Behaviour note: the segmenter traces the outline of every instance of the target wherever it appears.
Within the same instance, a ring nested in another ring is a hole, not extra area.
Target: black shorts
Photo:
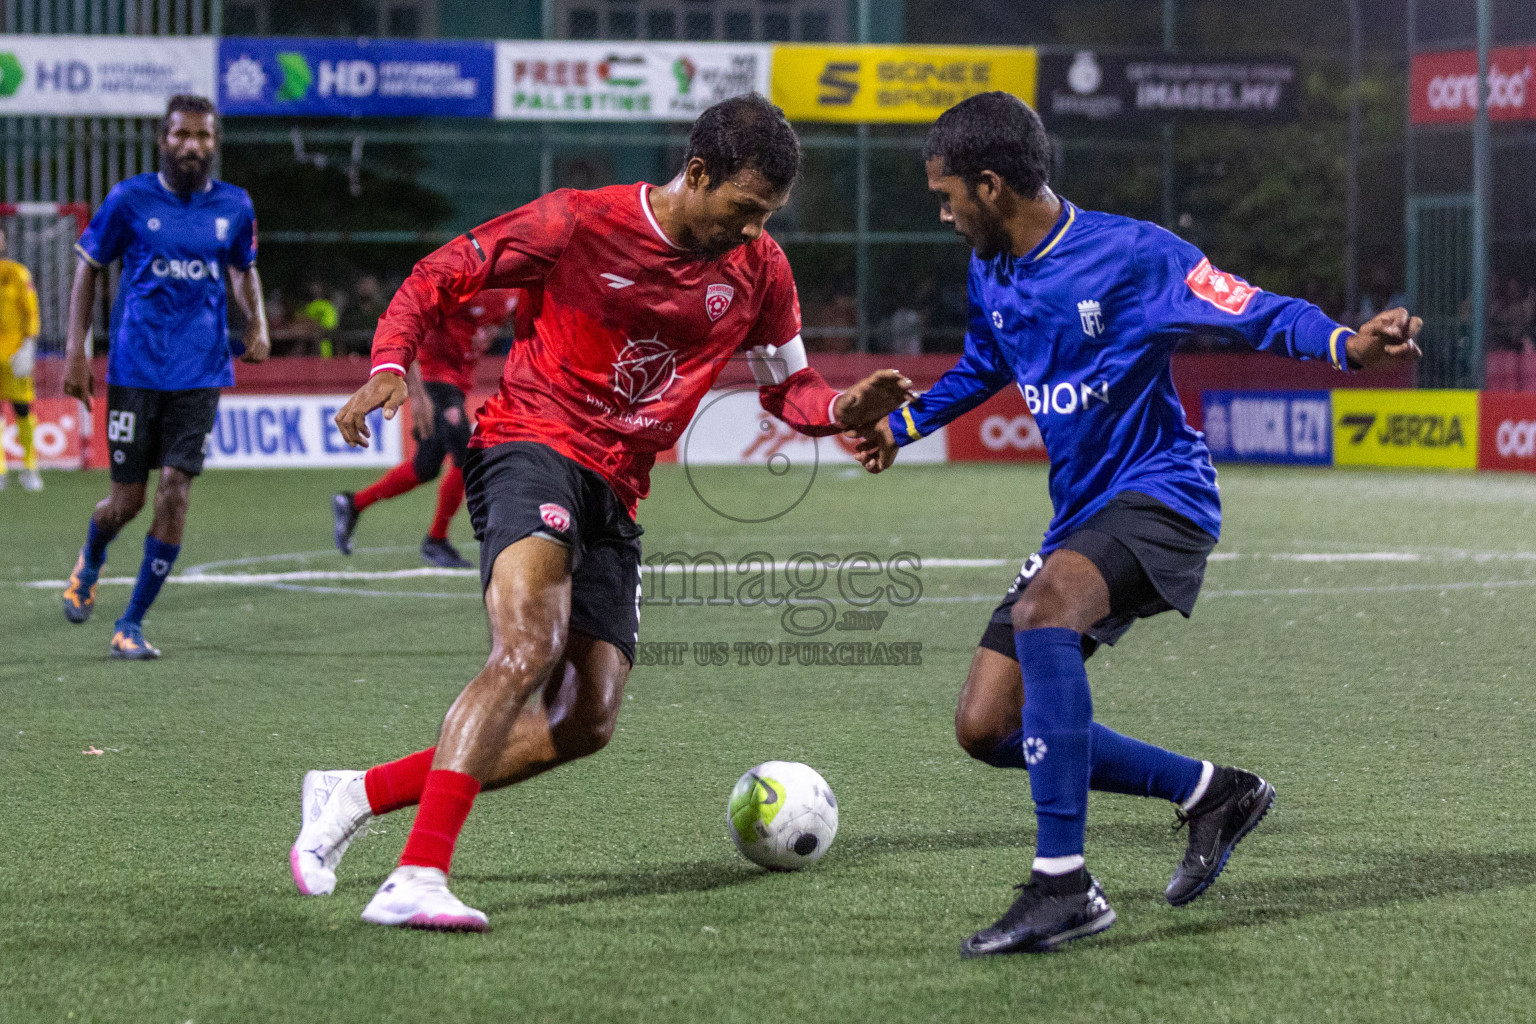
[[[1176,609],[1187,618],[1192,612],[1203,581],[1206,562],[1217,540],[1185,517],[1153,498],[1130,490],[1114,496],[1106,506],[1060,544],[1059,549],[1075,550],[1093,562],[1109,587],[1111,613],[1093,625],[1082,639],[1085,659],[1102,643],[1113,645],[1137,620]],[[979,645],[1017,660],[1011,609],[1044,562],[1038,553],[1031,555],[991,617]]]
[[[194,477],[202,472],[207,436],[215,426],[220,390],[216,388],[164,391],[114,385],[108,385],[107,439],[110,456],[110,478],[114,483],[137,484],[146,482],[150,471],[163,466],[176,468]]]
[[[467,505],[480,550],[482,589],[488,588],[496,559],[503,550],[523,538],[536,534],[552,538],[569,547],[572,567],[571,628],[618,647],[633,664],[638,636],[640,587],[641,530],[606,481],[595,472],[539,443],[518,441],[500,444],[487,449],[470,449],[463,467]]]
[[[419,441],[413,461],[413,466],[419,480],[425,482],[434,479],[440,471],[444,458],[451,457],[462,470],[467,455],[471,426],[464,407],[465,395],[458,387],[447,383],[426,381],[425,388],[434,408],[433,432],[427,439]]]

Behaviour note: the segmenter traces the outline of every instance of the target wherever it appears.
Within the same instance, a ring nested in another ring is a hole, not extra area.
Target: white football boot
[[[381,887],[361,915],[364,921],[381,925],[443,931],[483,932],[489,930],[488,918],[484,913],[466,905],[451,893],[446,884],[447,876],[438,869],[420,866],[401,866],[394,871]]]
[[[18,475],[19,484],[25,492],[40,492],[44,486],[42,478],[37,469],[23,469]]]
[[[290,852],[290,865],[297,888],[303,895],[327,895],[333,892],[336,882],[335,869],[353,839],[366,828],[372,816],[362,771],[334,770],[306,772],[302,786],[301,830]]]

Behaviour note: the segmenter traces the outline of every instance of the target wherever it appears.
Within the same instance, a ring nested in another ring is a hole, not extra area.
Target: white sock
[[[1057,857],[1035,857],[1032,863],[1032,871],[1047,875],[1056,876],[1068,874],[1085,866],[1085,857],[1080,854]]]
[[[352,780],[339,786],[332,799],[340,801],[337,809],[342,812],[344,819],[350,824],[365,820],[372,816],[371,804],[368,799],[364,775],[359,775]]]
[[[1188,799],[1178,806],[1187,813],[1201,800],[1206,793],[1214,774],[1214,764],[1209,761],[1203,761],[1200,779],[1195,789]]]

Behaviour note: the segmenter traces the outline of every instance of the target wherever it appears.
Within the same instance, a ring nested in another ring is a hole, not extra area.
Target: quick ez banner
[[[224,394],[220,399],[215,425],[206,440],[206,466],[218,468],[389,467],[403,459],[403,414],[387,421],[379,411],[369,416],[367,422],[372,435],[367,449],[348,447],[333,419],[349,396],[277,395],[250,395]]]
[[[322,116],[423,116],[484,118],[492,115],[495,71],[495,46],[488,41],[421,41],[233,37],[220,40],[218,54],[219,107],[227,115]]]
[[[1202,394],[1204,435],[1213,459],[1224,461],[1245,461],[1330,466],[1334,455],[1330,392],[1326,391],[1206,391]]]
[[[128,116],[162,116],[168,99],[179,92],[213,96],[216,41],[213,37],[159,37],[0,35],[0,116],[29,115]]]

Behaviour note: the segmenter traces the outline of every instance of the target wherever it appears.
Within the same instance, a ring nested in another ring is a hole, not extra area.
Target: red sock
[[[367,796],[373,814],[379,815],[419,803],[435,753],[435,746],[391,762],[383,763],[368,770],[364,777]]]
[[[447,540],[449,524],[461,505],[464,495],[464,486],[462,472],[456,464],[450,463],[438,489],[436,512],[428,535],[432,540]]]
[[[457,838],[480,790],[480,783],[470,775],[450,770],[432,770],[427,775],[415,821],[399,861],[400,866],[425,866],[448,872]]]
[[[356,494],[354,498],[355,507],[359,512],[378,500],[391,498],[407,492],[419,485],[420,481],[411,462],[405,462],[396,466],[374,483]]]

